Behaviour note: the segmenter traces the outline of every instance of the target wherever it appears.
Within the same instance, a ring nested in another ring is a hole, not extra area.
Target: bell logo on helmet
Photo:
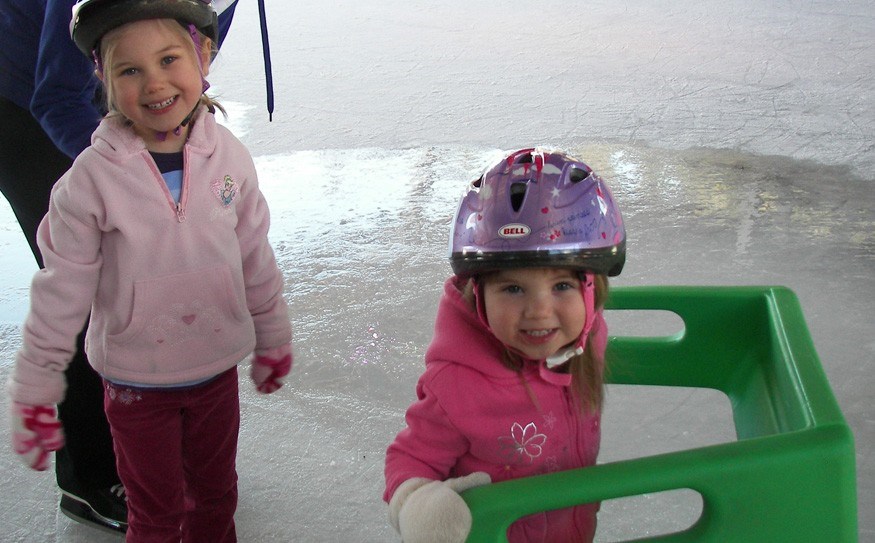
[[[528,236],[531,231],[530,227],[524,224],[515,223],[505,225],[499,228],[498,233],[500,237],[513,239],[514,238],[520,238]]]

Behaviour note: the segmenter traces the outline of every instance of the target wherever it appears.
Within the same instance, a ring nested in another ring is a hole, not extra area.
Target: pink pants
[[[186,389],[170,390],[141,389],[105,383],[104,405],[114,441],[119,476],[126,489],[128,501],[128,520],[127,543],[236,543],[234,516],[237,504],[236,450],[240,420],[237,373],[236,366],[206,384]]]

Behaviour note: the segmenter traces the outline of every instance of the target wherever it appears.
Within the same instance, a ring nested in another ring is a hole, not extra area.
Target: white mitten
[[[50,453],[61,449],[64,444],[64,437],[61,424],[57,417],[55,407],[51,405],[39,405],[35,406],[13,401],[10,406],[10,417],[13,448],[25,464],[31,468],[40,471],[46,470],[50,465]]]
[[[400,534],[404,543],[463,543],[470,532],[472,519],[469,508],[459,494],[465,490],[490,483],[491,477],[486,472],[476,472],[463,477],[449,479],[445,481],[437,481],[421,478],[410,479],[398,487],[390,502],[390,522]]]

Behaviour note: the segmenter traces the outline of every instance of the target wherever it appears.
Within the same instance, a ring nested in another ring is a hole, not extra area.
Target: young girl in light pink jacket
[[[472,184],[458,207],[451,242],[451,261],[455,275],[446,282],[437,315],[434,338],[425,356],[426,368],[416,387],[417,399],[406,412],[407,426],[387,449],[385,499],[389,504],[390,521],[405,542],[463,542],[471,529],[471,513],[458,493],[481,484],[593,465],[599,450],[606,326],[602,314],[608,286],[607,276],[619,275],[625,260],[625,233],[621,215],[606,184],[585,164],[559,152],[526,148],[508,155]],[[507,535],[510,542],[591,542],[595,532],[598,503],[524,517],[511,525]]]
[[[114,440],[118,469],[128,500],[127,541],[236,541],[233,517],[237,502],[236,447],[240,419],[236,365],[254,351],[251,374],[260,392],[274,392],[292,367],[291,328],[283,292],[283,279],[268,241],[269,214],[249,152],[228,130],[216,123],[205,77],[217,32],[216,15],[206,0],[83,0],[75,6],[70,34],[81,50],[96,60],[97,73],[106,88],[110,112],[92,136],[92,143],[54,187],[49,211],[39,227],[38,242],[46,266],[33,277],[30,308],[10,384],[14,448],[33,469],[47,469],[50,452],[63,447],[63,435],[53,406],[65,396],[64,370],[73,352],[76,335],[90,315],[86,347],[89,361],[105,382],[105,408]]]

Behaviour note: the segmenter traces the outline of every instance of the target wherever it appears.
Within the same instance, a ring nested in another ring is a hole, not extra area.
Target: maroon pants
[[[237,502],[236,450],[240,420],[236,366],[206,384],[190,388],[171,390],[140,389],[106,383],[104,398],[105,409],[113,437],[119,475],[126,489],[128,501],[128,520],[127,543],[236,543],[234,518]]]

